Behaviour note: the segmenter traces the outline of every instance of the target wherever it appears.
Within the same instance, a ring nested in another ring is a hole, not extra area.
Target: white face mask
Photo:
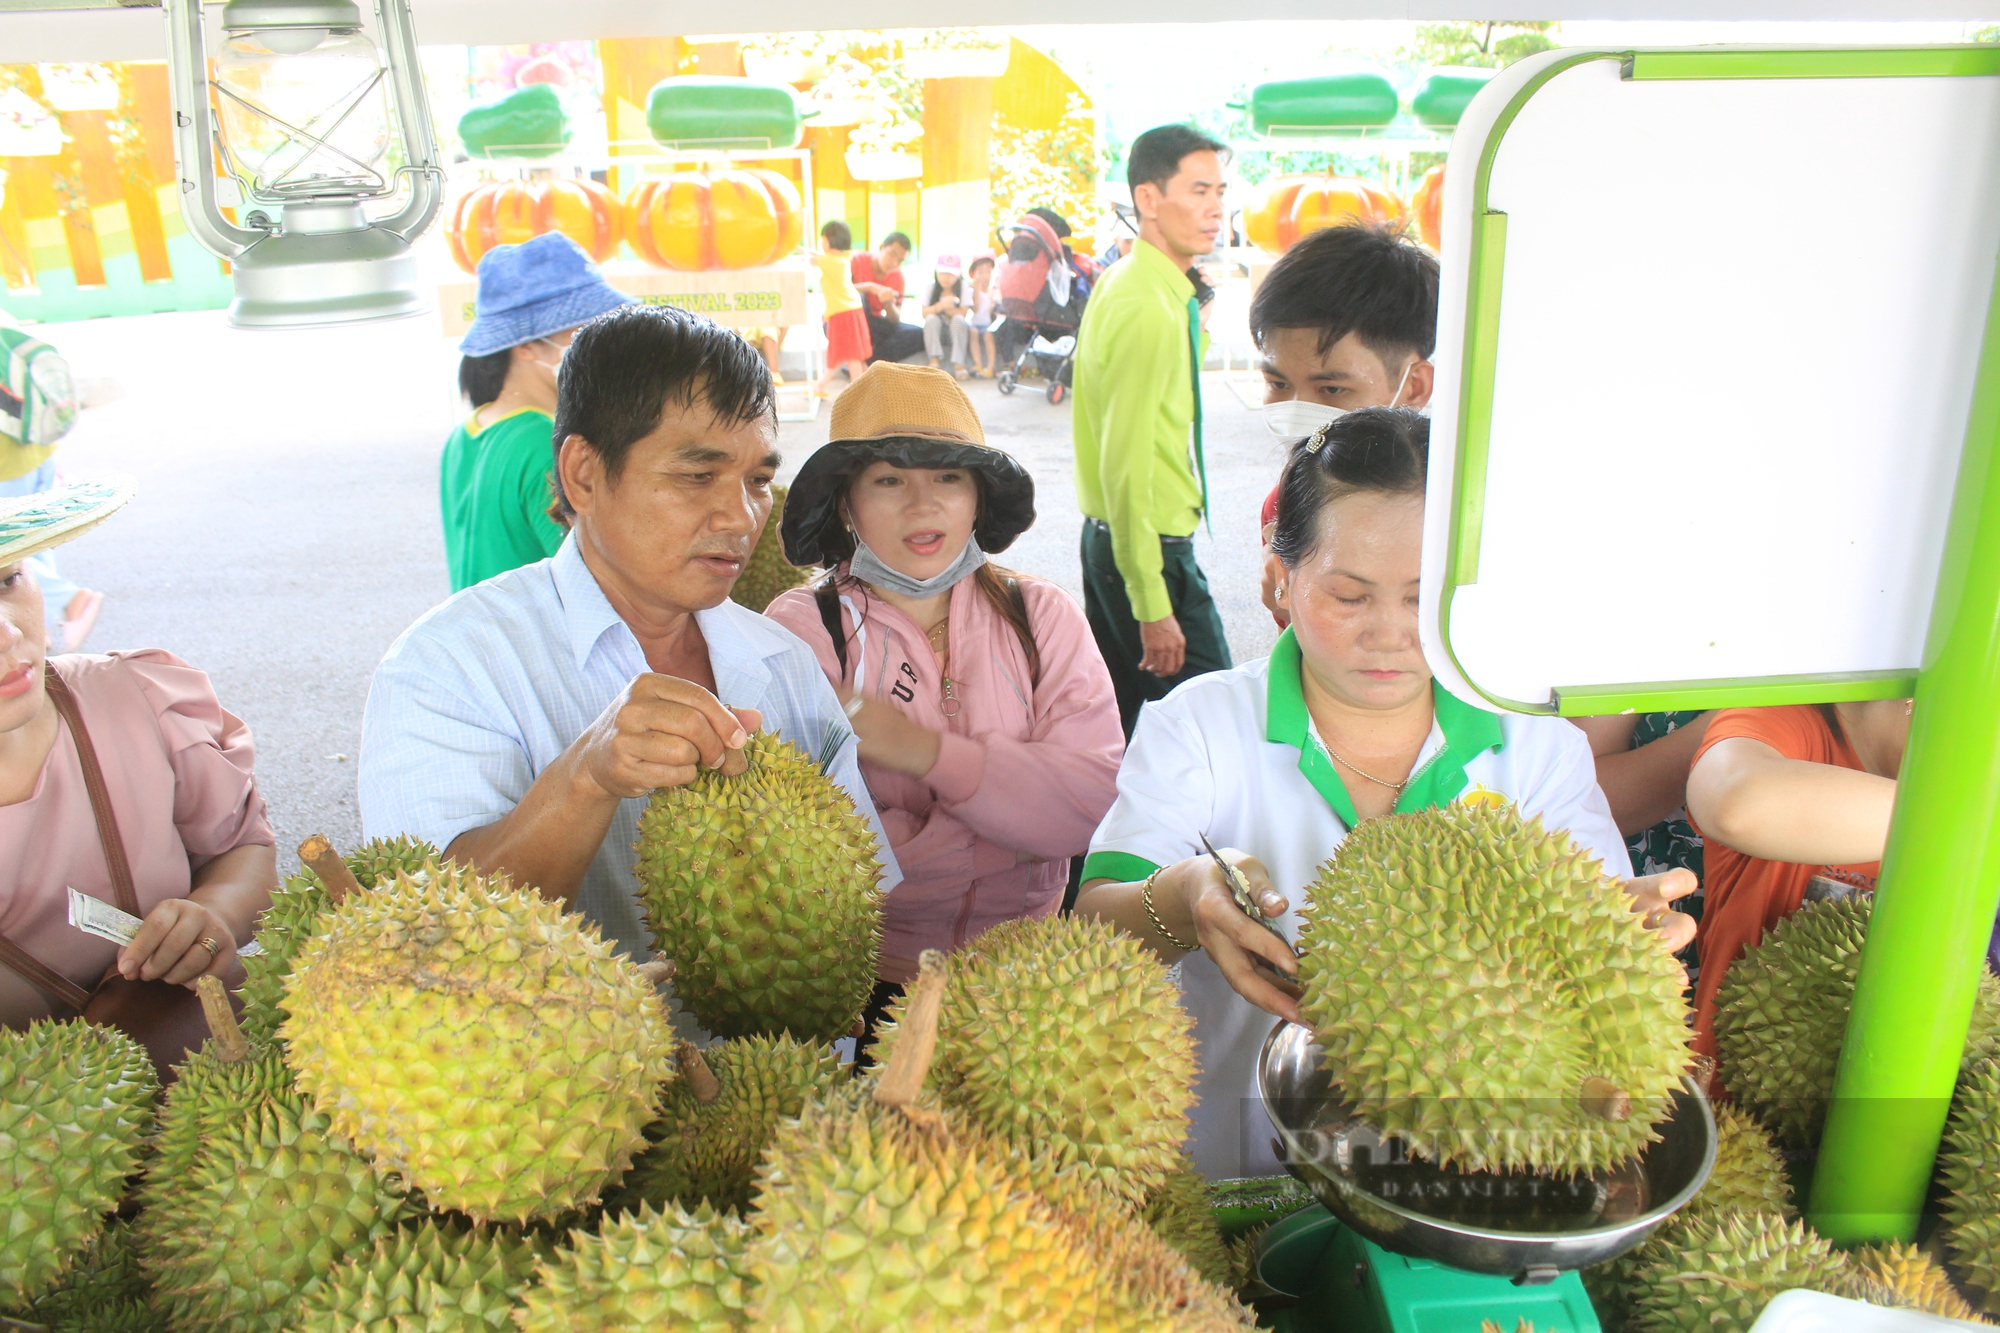
[[[1309,436],[1322,426],[1330,423],[1345,415],[1347,410],[1304,399],[1291,399],[1266,404],[1262,410],[1265,424],[1272,435],[1282,440],[1293,440]]]
[[[1295,440],[1311,436],[1315,431],[1347,414],[1351,409],[1338,408],[1308,400],[1295,398],[1267,404],[1262,409],[1267,428],[1274,437],[1284,440]],[[1414,361],[1405,366],[1389,407],[1397,406],[1407,383]]]

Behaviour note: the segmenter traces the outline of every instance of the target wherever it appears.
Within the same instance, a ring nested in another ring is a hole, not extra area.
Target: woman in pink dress
[[[17,1029],[44,1017],[69,1017],[108,975],[185,985],[210,972],[233,984],[241,977],[235,949],[249,940],[277,882],[274,837],[254,776],[254,752],[247,727],[221,707],[205,674],[161,649],[48,657],[41,593],[22,563],[27,556],[73,538],[121,507],[132,495],[124,485],[89,481],[0,505],[0,1024]],[[71,889],[111,906],[127,901],[144,923],[123,947],[69,925]]]
[[[1080,857],[1114,796],[1124,740],[1109,676],[1078,603],[1053,583],[1004,571],[986,561],[987,553],[1003,551],[1034,519],[1032,478],[1012,457],[985,445],[980,421],[961,387],[942,370],[877,362],[834,403],[830,442],[806,461],[787,498],[781,531],[788,560],[830,568],[827,579],[776,598],[765,612],[809,643],[846,706],[859,740],[861,766],[904,878],[887,898],[883,954],[871,1020],[914,974],[922,949],[955,949],[999,921],[1055,913],[1061,906],[1072,857]]]

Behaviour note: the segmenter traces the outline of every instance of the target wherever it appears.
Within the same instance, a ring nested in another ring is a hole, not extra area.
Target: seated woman
[[[238,980],[237,946],[248,942],[277,882],[274,837],[254,776],[254,752],[248,728],[222,708],[204,674],[161,649],[48,658],[43,603],[24,558],[76,537],[130,500],[130,489],[91,481],[0,504],[0,1024],[19,1029],[42,1017],[71,1017],[112,971],[127,978],[190,985],[203,973]],[[144,917],[136,937],[123,948],[67,924],[71,889]]]
[[[873,1016],[915,972],[922,949],[954,949],[1000,921],[1056,912],[1067,886],[1070,857],[1081,856],[1114,795],[1123,739],[1111,681],[1078,604],[1059,587],[988,564],[987,553],[1005,550],[1034,520],[1032,478],[1013,458],[984,444],[980,421],[962,389],[942,371],[878,362],[834,403],[830,442],[806,461],[788,496],[781,528],[788,560],[830,567],[821,583],[780,595],[765,612],[808,643],[844,701],[858,737],[861,769],[905,878],[887,900],[886,937]]]
[[[1275,1173],[1271,1128],[1254,1105],[1256,1060],[1274,1015],[1299,1022],[1296,998],[1253,966],[1254,954],[1288,976],[1297,972],[1291,951],[1243,913],[1199,840],[1205,834],[1246,876],[1263,909],[1295,941],[1304,890],[1353,827],[1363,820],[1442,805],[1474,793],[1493,792],[1576,839],[1620,879],[1630,874],[1625,849],[1596,780],[1584,734],[1560,719],[1484,712],[1437,687],[1421,652],[1417,611],[1429,422],[1408,409],[1368,408],[1344,415],[1295,447],[1282,476],[1273,548],[1285,572],[1276,594],[1291,619],[1269,658],[1188,681],[1142,713],[1120,774],[1118,799],[1094,838],[1076,911],[1115,922],[1179,968],[1183,1000],[1194,1019],[1201,1064],[1190,1145],[1200,1169],[1211,1178]],[[1692,874],[1679,872],[1627,884],[1634,905],[1675,949],[1692,937],[1693,923],[1666,905],[1694,888]]]
[[[1909,700],[1721,710],[1709,724],[1687,780],[1687,812],[1705,839],[1706,903],[1696,943],[1701,965],[1696,988],[1695,1048],[1704,1055],[1716,1054],[1712,1028],[1717,990],[1733,961],[1803,903],[1808,885],[1817,876],[1872,893],[1886,842],[1912,707]]]

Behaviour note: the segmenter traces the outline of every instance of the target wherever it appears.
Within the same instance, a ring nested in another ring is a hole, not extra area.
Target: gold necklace
[[[1400,782],[1391,782],[1377,777],[1362,770],[1332,750],[1321,737],[1321,744],[1331,758],[1350,771],[1370,782],[1390,789],[1399,797],[1411,780],[1408,776]]]
[[[948,718],[956,717],[962,709],[955,692],[955,682],[949,674],[949,612],[927,632],[927,638],[939,660],[940,672],[942,680],[940,709],[943,715]]]

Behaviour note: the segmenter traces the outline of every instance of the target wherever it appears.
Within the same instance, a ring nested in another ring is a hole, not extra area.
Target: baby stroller
[[[1002,394],[1011,394],[1026,375],[1036,374],[1046,381],[1046,395],[1051,405],[1062,402],[1071,387],[1078,333],[1091,277],[1068,252],[1056,227],[1039,211],[1024,215],[1014,226],[1001,229],[1007,244],[1007,261],[996,274],[1000,310],[993,327],[998,362],[1006,367],[997,374],[997,386]]]

